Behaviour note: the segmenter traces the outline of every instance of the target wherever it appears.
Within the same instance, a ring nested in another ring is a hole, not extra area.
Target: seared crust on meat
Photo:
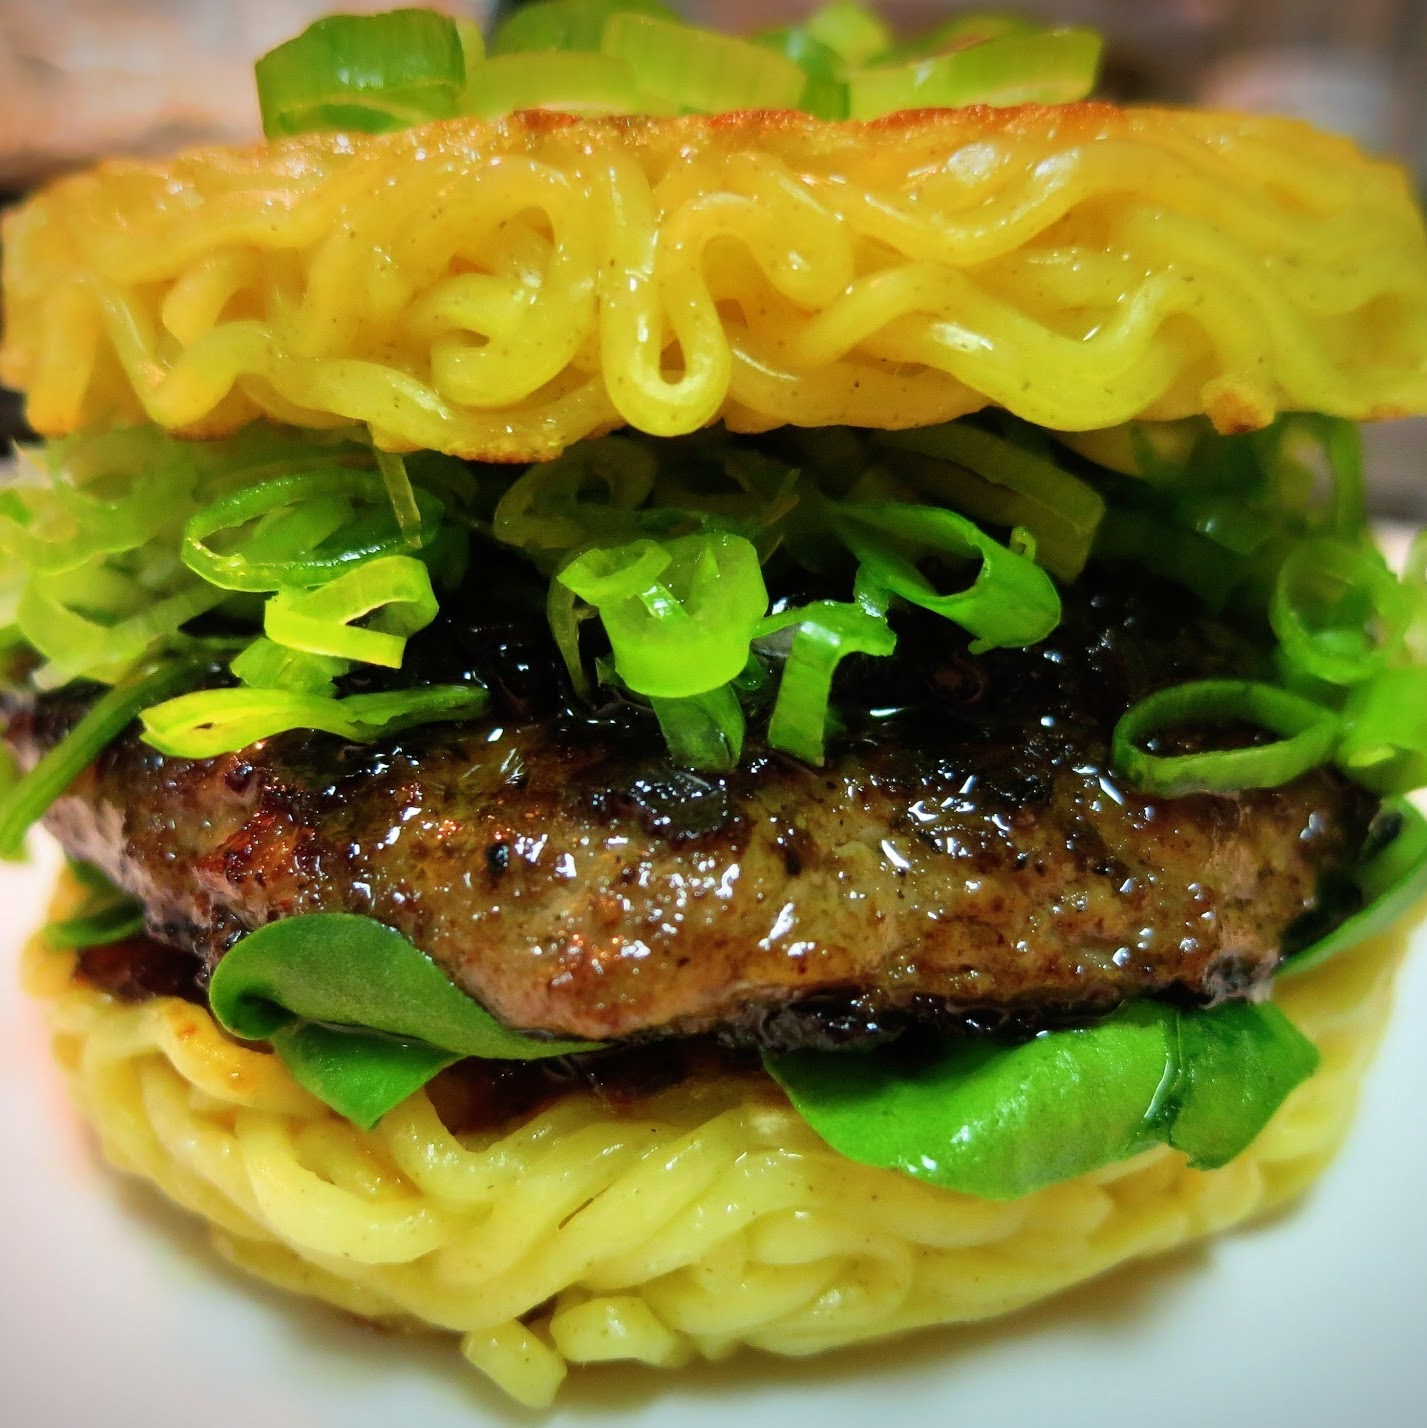
[[[1183,599],[1089,582],[1068,601],[1065,622],[1043,646],[970,658],[940,621],[924,642],[912,627],[896,660],[869,666],[864,688],[850,681],[845,708],[878,699],[825,770],[764,754],[725,778],[675,770],[634,715],[575,730],[558,718],[470,731],[430,729],[393,744],[358,748],[327,737],[287,737],[205,762],[165,758],[130,736],[113,746],[53,808],[48,822],[71,852],[98,863],[145,902],[154,935],[215,961],[240,933],[278,917],[327,909],[365,913],[399,929],[504,1021],[522,1028],[601,1040],[714,1030],[735,1041],[784,1046],[882,1036],[911,1020],[1052,1021],[1109,1008],[1123,998],[1160,992],[1204,1000],[1247,993],[1271,974],[1292,925],[1320,905],[1320,885],[1350,864],[1371,815],[1371,800],[1332,771],[1317,771],[1282,789],[1158,801],[1129,792],[1109,773],[1105,750],[1115,717],[1135,697],[1174,678],[1257,671],[1256,651],[1211,620],[1184,620]],[[61,734],[75,710],[49,701],[14,721],[10,737],[31,755]]]

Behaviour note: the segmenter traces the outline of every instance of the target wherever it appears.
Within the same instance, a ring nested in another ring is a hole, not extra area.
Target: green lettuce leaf
[[[369,918],[350,914],[322,913],[287,918],[258,929],[241,940],[221,959],[209,983],[212,1014],[227,1031],[244,1040],[268,1040],[299,1082],[338,1112],[367,1127],[442,1069],[463,1057],[506,1060],[540,1059],[593,1049],[597,1043],[538,1039],[507,1028],[453,984],[434,962],[397,932]]]
[[[896,1048],[860,1053],[797,1052],[764,1060],[805,1121],[831,1146],[852,1160],[907,1174],[936,1185],[989,1199],[1012,1199],[1168,1142],[1185,1152],[1196,1167],[1222,1165],[1249,1145],[1284,1098],[1317,1065],[1317,1052],[1278,1010],[1239,1002],[1206,1011],[1183,1012],[1162,1003],[1133,1002],[1096,1026],[1043,1034],[1025,1043],[951,1042],[917,1063]]]

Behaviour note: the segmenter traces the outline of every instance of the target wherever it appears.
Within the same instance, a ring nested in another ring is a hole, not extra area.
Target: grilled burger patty
[[[952,625],[930,616],[908,615],[893,659],[847,661],[836,699],[849,727],[823,770],[757,750],[728,776],[687,773],[669,764],[651,717],[629,706],[576,715],[567,705],[538,616],[511,608],[464,627],[447,616],[411,644],[407,673],[482,677],[494,692],[494,719],[473,730],[433,727],[373,747],[296,734],[204,762],[162,757],[130,734],[109,749],[52,808],[47,822],[71,854],[92,861],[144,902],[152,936],[200,957],[199,980],[242,933],[276,918],[317,911],[361,912],[397,928],[497,1015],[513,1026],[597,1040],[717,1032],[726,1042],[788,1048],[888,1036],[909,1023],[1040,1026],[1107,1009],[1126,997],[1165,993],[1203,1001],[1247,993],[1269,977],[1295,927],[1317,917],[1363,842],[1374,801],[1332,771],[1318,770],[1281,789],[1156,800],[1125,790],[1108,770],[1108,739],[1120,713],[1149,691],[1185,679],[1263,674],[1261,645],[1204,614],[1186,618],[1187,594],[1123,569],[1099,568],[1067,594],[1064,621],[1041,646],[971,656]],[[52,696],[12,712],[9,738],[29,760],[57,741],[84,708],[74,696]]]

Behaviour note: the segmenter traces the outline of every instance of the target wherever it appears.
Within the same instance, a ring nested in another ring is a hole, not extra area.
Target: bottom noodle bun
[[[742,1346],[800,1356],[927,1326],[977,1321],[1025,1306],[1131,1259],[1160,1253],[1267,1213],[1304,1189],[1328,1162],[1347,1130],[1363,1074],[1384,1026],[1406,934],[1399,929],[1279,988],[1278,1002],[1321,1050],[1321,1068],[1289,1098],[1252,1147],[1222,1170],[1197,1172],[1166,1147],[1009,1202],[984,1201],[847,1161],[818,1140],[767,1079],[749,1074],[690,1080],[615,1111],[587,1093],[569,1093],[546,1111],[498,1133],[453,1137],[420,1092],[364,1133],[301,1091],[274,1055],[232,1042],[203,1009],[174,997],[127,1004],[74,980],[75,957],[34,940],[24,957],[27,988],[45,1003],[58,1057],[108,1159],[204,1220],[221,1255],[262,1279],[384,1324],[457,1333],[466,1359],[519,1402],[548,1405],[571,1364],[624,1360],[671,1368],[698,1357],[720,1360]],[[56,916],[75,906],[76,889],[61,887]]]

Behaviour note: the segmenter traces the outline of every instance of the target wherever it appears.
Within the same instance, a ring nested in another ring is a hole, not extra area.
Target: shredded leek
[[[427,569],[420,561],[408,556],[389,556],[365,562],[315,589],[299,593],[280,591],[266,603],[264,628],[268,638],[276,644],[304,653],[394,668],[401,666],[407,637],[425,627],[438,613],[438,604]],[[353,621],[371,616],[368,627],[356,626]]]
[[[652,697],[650,702],[673,761],[685,766],[708,771],[729,771],[737,766],[742,756],[745,734],[745,718],[735,690],[729,684],[706,692],[675,698]]]
[[[188,758],[209,758],[291,730],[317,730],[363,743],[421,724],[474,718],[484,711],[489,697],[484,689],[472,686],[433,686],[335,699],[289,691],[244,688],[203,690],[143,708],[144,741],[166,755]]]
[[[947,509],[900,502],[841,505],[834,517],[835,528],[859,561],[857,592],[866,609],[885,610],[891,597],[899,597],[952,620],[973,635],[972,651],[1036,643],[1056,627],[1060,616],[1060,599],[1050,578],[1027,557],[991,538],[973,522]],[[976,564],[971,582],[960,590],[942,594],[918,566],[932,556]]]
[[[896,637],[883,614],[874,614],[857,605],[820,601],[763,621],[759,634],[767,634],[794,623],[797,627],[769,725],[769,743],[814,765],[824,764],[831,711],[831,688],[837,665],[851,653],[887,657],[895,651]]]
[[[769,604],[756,549],[744,538],[720,532],[704,536],[686,536],[660,544],[645,540],[621,548],[587,551],[560,571],[558,581],[598,611],[614,652],[615,668],[626,686],[641,694],[673,700],[706,693],[726,684],[744,669],[756,627]]]
[[[145,663],[175,657],[230,664],[237,688],[210,688],[141,709],[150,740],[170,753],[206,757],[294,728],[369,740],[425,720],[481,718],[485,694],[468,686],[367,693],[360,667],[403,668],[409,641],[452,599],[483,601],[480,552],[493,545],[519,553],[531,567],[530,607],[541,600],[575,700],[618,699],[644,706],[675,760],[711,770],[731,768],[751,739],[817,765],[842,731],[836,672],[846,657],[888,658],[907,604],[924,607],[962,627],[974,651],[1038,642],[1061,617],[1056,581],[1073,582],[1088,557],[1132,562],[1190,586],[1214,609],[1265,628],[1280,683],[1209,697],[1201,686],[1164,691],[1126,716],[1116,746],[1121,776],[1152,794],[1260,786],[1332,760],[1367,787],[1393,793],[1427,781],[1427,545],[1397,582],[1364,537],[1360,459],[1352,427],[1323,418],[1291,418],[1251,437],[1220,438],[1201,423],[1062,442],[1003,415],[985,415],[915,432],[807,431],[744,439],[716,430],[665,442],[629,433],[579,443],[556,460],[520,471],[380,452],[360,433],[251,433],[227,443],[183,444],[141,429],[60,443],[0,497],[0,542],[15,573],[7,647],[29,653],[28,680],[41,690],[81,679],[124,682]],[[1231,722],[1269,730],[1273,742],[1182,753],[1161,736]],[[816,595],[768,603],[806,578]]]
[[[234,492],[204,507],[189,520],[183,534],[182,560],[203,579],[222,589],[261,592],[318,584],[361,562],[409,549],[409,541],[388,501],[384,478],[365,472],[337,469],[280,476]],[[435,497],[420,491],[413,498],[419,516],[418,534],[439,525],[443,507]],[[224,552],[209,543],[217,534],[247,532]],[[348,500],[377,507],[366,516],[349,516]]]

